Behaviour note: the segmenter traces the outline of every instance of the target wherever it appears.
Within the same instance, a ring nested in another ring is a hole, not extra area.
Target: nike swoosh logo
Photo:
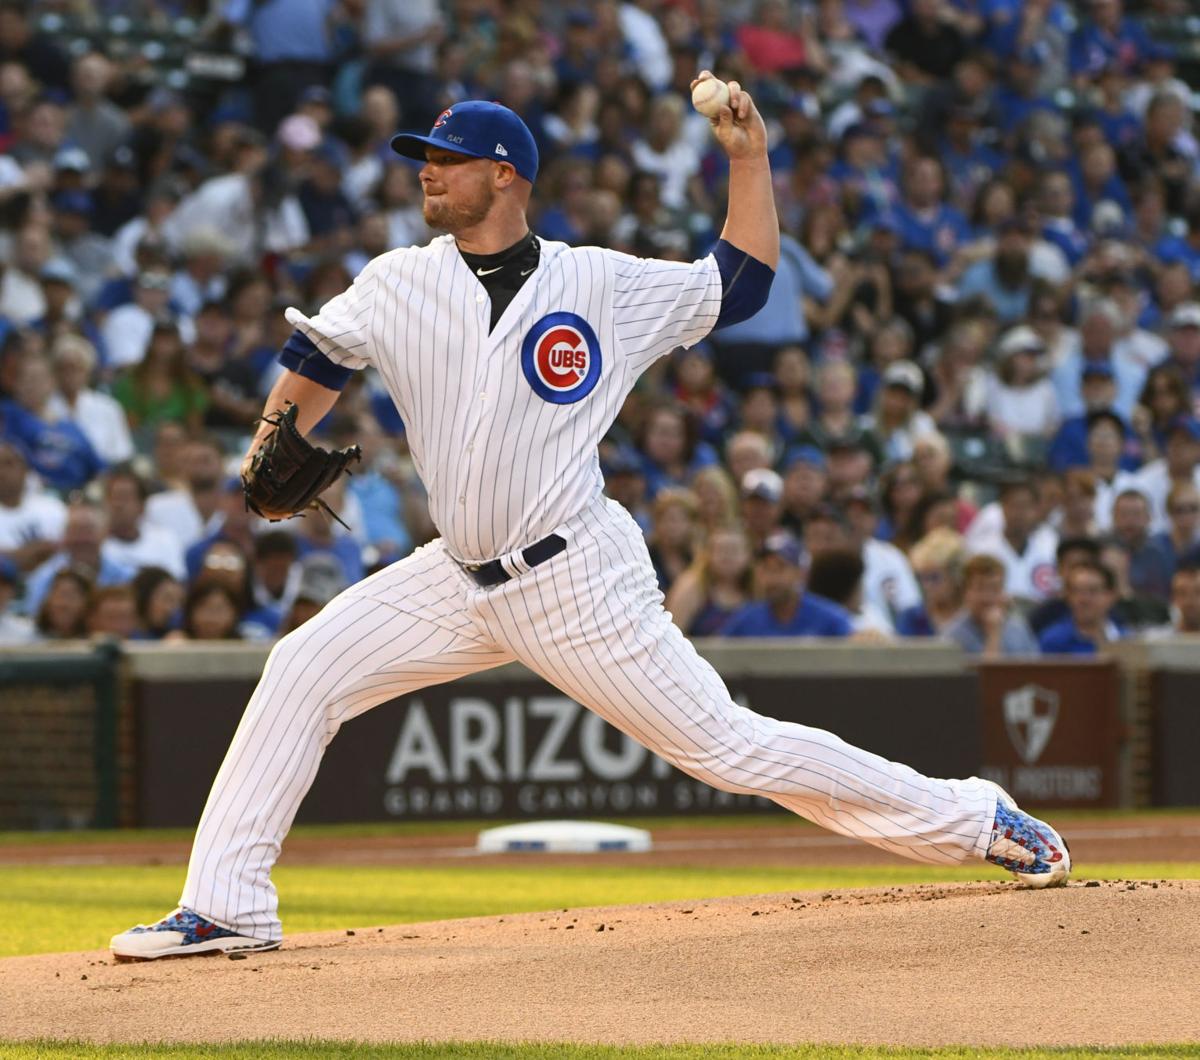
[[[481,268],[477,269],[477,276],[486,276],[498,271],[503,268],[503,265],[489,269],[485,269]]]
[[[520,276],[524,277],[536,270],[536,266],[528,270],[520,271]]]

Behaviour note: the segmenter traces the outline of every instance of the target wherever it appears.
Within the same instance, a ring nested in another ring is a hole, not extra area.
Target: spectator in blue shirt
[[[788,637],[792,636],[845,637],[851,634],[850,619],[844,609],[830,601],[805,591],[808,558],[797,539],[786,531],[778,531],[767,538],[760,551],[756,574],[763,600],[746,606],[733,616],[723,631],[724,635],[735,637]]]
[[[1001,225],[997,234],[996,249],[993,257],[977,262],[966,270],[958,287],[959,298],[965,300],[981,294],[995,311],[1003,325],[1018,323],[1027,314],[1033,281],[1030,265],[1031,237],[1027,224],[1019,218],[1012,218]]]
[[[48,408],[54,389],[52,370],[45,358],[32,356],[19,363],[15,388],[16,400],[0,400],[0,436],[18,444],[27,456],[29,465],[48,486],[65,493],[84,486],[104,469],[105,465],[80,427],[70,420],[53,420]]]
[[[1113,64],[1126,74],[1132,74],[1153,47],[1143,27],[1134,19],[1124,16],[1122,0],[1091,0],[1087,5],[1090,17],[1075,32],[1070,42],[1069,59],[1070,71],[1073,76],[1086,79],[1093,77]]]
[[[1185,214],[1186,228],[1183,233],[1165,235],[1153,248],[1153,256],[1165,265],[1180,263],[1187,267],[1193,281],[1200,284],[1200,200]]]
[[[1165,599],[1169,594],[1173,566],[1171,557],[1150,534],[1151,513],[1149,501],[1144,493],[1135,488],[1127,488],[1118,493],[1113,503],[1112,514],[1112,532],[1114,539],[1126,554],[1129,565],[1129,580],[1134,594]]]
[[[1117,396],[1117,388],[1113,368],[1108,362],[1085,361],[1081,371],[1080,391],[1084,407],[1083,413],[1065,419],[1051,443],[1047,460],[1053,470],[1062,472],[1074,468],[1086,468],[1091,463],[1086,440],[1096,412],[1110,412],[1119,422],[1126,441],[1118,463],[1121,470],[1136,471],[1141,463],[1138,453],[1137,439],[1128,425],[1113,409]]]
[[[1004,70],[1004,82],[995,92],[993,104],[998,118],[997,125],[1000,132],[1010,142],[1032,116],[1040,111],[1056,111],[1054,101],[1039,92],[1041,65],[1040,56],[1031,48],[1021,48],[1016,51],[1006,64]]]
[[[1074,220],[1081,229],[1088,229],[1091,225],[1095,209],[1101,202],[1111,202],[1119,207],[1124,220],[1132,215],[1132,201],[1118,171],[1115,151],[1103,138],[1103,134],[1097,126],[1094,138],[1085,137],[1077,158],[1072,158],[1066,165],[1074,186],[1075,196]],[[1077,141],[1081,138],[1077,130]]]
[[[968,239],[969,227],[965,218],[958,210],[944,202],[945,182],[941,163],[934,157],[922,157],[913,161],[909,167],[905,184],[905,198],[895,211],[899,226],[902,245],[928,251],[933,255],[939,267],[944,267],[960,244]]]
[[[1094,655],[1107,644],[1121,638],[1121,631],[1109,617],[1109,612],[1116,601],[1116,582],[1112,571],[1096,561],[1079,561],[1067,573],[1065,597],[1070,613],[1068,618],[1045,629],[1038,640],[1042,652],[1048,654]]]
[[[225,0],[220,14],[227,23],[246,27],[251,41],[255,63],[254,96],[257,123],[262,131],[272,135],[282,119],[291,112],[303,91],[310,86],[328,83],[334,52],[334,20],[337,9],[336,0]]]
[[[1042,238],[1060,249],[1072,267],[1078,265],[1089,249],[1089,236],[1075,223],[1074,212],[1075,202],[1073,185],[1070,177],[1062,171],[1052,171],[1044,175],[1040,183],[1038,201]]]

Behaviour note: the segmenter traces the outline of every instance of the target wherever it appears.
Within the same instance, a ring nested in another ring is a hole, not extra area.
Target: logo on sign
[[[523,341],[521,353],[522,370],[530,386],[539,397],[551,403],[571,404],[587,396],[595,386],[601,374],[602,357],[597,337],[588,322],[578,315],[570,312],[555,312],[547,315],[533,325]]]
[[[1058,717],[1060,697],[1057,692],[1033,684],[1029,684],[1006,693],[1003,702],[1004,719],[1010,740],[1023,761],[1027,764],[1034,764],[1044,751],[1051,737]]]

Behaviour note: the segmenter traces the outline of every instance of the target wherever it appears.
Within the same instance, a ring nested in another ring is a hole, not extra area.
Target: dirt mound
[[[224,1041],[269,1036],[385,1041],[424,1039],[548,1040],[615,1043],[732,1041],[1003,1045],[1125,1044],[1200,1041],[1200,882],[1075,883],[1061,891],[1033,892],[1002,884],[905,887],[849,892],[803,893],[646,906],[572,910],[295,936],[275,953],[117,965],[101,951],[0,960],[0,1039],[51,1037],[106,1042]]]

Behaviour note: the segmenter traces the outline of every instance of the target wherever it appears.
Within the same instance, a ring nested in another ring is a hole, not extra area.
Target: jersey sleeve
[[[298,331],[307,336],[322,354],[335,364],[348,369],[360,369],[374,361],[371,328],[376,303],[377,273],[372,264],[368,264],[348,289],[325,303],[315,316],[309,317],[293,307],[285,309],[285,317]]]
[[[637,372],[644,370],[650,363],[679,346],[690,347],[707,335],[716,323],[722,305],[722,280],[716,260],[712,254],[693,262],[676,262],[639,258],[612,251],[614,262],[614,288],[613,297],[614,325],[617,339]]]

